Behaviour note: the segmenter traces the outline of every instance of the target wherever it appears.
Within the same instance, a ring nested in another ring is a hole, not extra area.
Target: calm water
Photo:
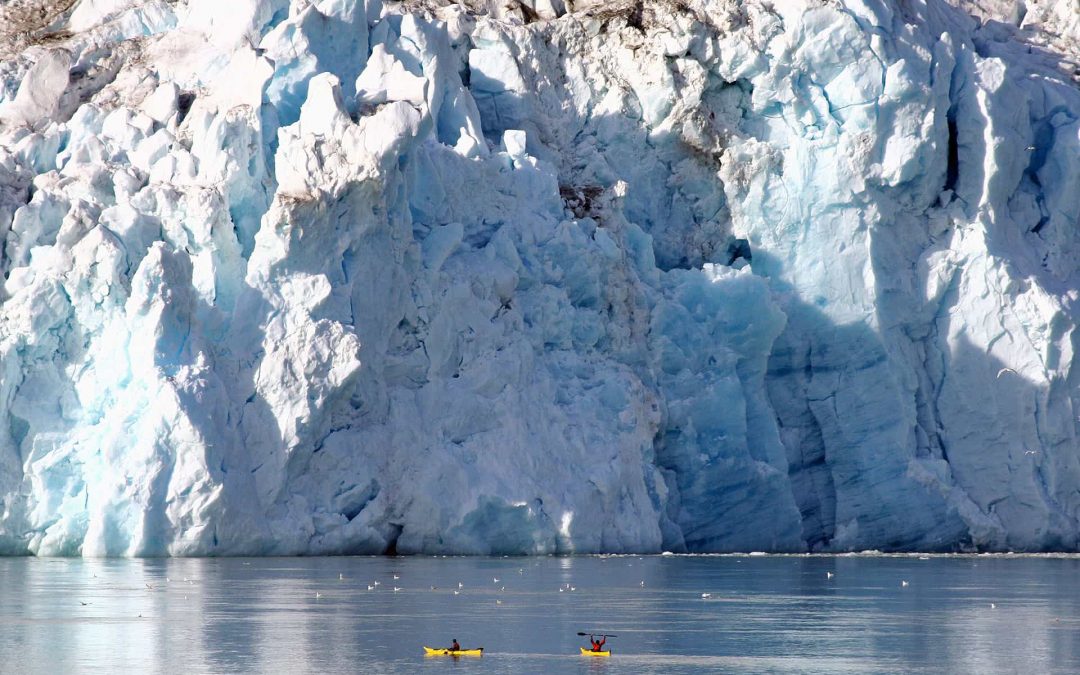
[[[1080,673],[1080,557],[891,557],[619,556],[556,558],[332,558],[160,560],[0,559],[0,672],[33,673],[101,672],[202,673],[693,673]],[[579,631],[615,632],[610,660],[578,656]],[[454,637],[465,647],[485,646],[483,658],[424,658],[421,645],[446,645]]]

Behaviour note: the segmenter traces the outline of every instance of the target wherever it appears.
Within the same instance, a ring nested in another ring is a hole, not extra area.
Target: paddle
[[[595,635],[598,633],[592,633],[578,632],[577,635],[580,636]],[[603,634],[600,635],[603,637],[609,637],[613,638],[618,637],[617,635]]]

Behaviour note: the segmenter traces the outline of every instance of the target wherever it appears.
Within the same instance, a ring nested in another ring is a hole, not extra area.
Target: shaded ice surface
[[[558,0],[498,4],[351,0],[84,0],[5,9],[0,102],[0,553],[98,556],[415,552],[489,554],[566,552],[1077,549],[1080,544],[1080,373],[1074,371],[1080,251],[1080,92],[1066,56],[1025,38],[1020,19],[979,21],[940,1],[562,3]],[[1066,15],[1054,27],[1080,35]]]

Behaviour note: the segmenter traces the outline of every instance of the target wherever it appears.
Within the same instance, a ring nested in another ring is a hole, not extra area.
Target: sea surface
[[[672,556],[667,555],[513,558],[388,557],[109,560],[0,558],[0,673],[29,673],[565,673],[1080,673],[1080,556]],[[610,658],[580,656],[578,632],[609,633]],[[465,647],[485,647],[483,657],[425,657],[421,646],[447,646],[454,637]]]

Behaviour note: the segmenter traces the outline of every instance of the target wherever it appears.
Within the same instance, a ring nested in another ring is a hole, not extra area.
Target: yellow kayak
[[[425,646],[423,647],[426,656],[482,656],[483,652],[483,648],[469,649],[452,650],[444,648],[432,648]]]
[[[610,650],[596,651],[582,647],[580,647],[581,655],[606,657],[611,655]]]

